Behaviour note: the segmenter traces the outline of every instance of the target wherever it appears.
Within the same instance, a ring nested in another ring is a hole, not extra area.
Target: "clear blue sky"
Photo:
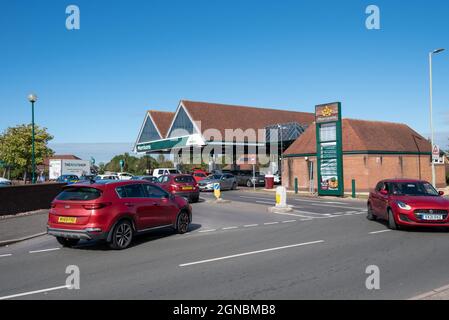
[[[406,123],[424,135],[428,135],[428,51],[441,47],[449,48],[449,2],[445,0],[415,1],[390,0],[386,1],[266,1],[256,0],[102,1],[98,0],[52,1],[16,1],[2,1],[0,12],[0,129],[30,121],[30,108],[26,98],[29,92],[36,92],[40,99],[36,106],[36,122],[50,130],[58,143],[134,142],[146,109],[174,110],[179,100],[184,99],[280,108],[312,112],[314,105],[337,100],[343,102],[344,117],[401,122]],[[445,144],[449,135],[449,50],[434,59],[435,126],[440,142]],[[77,4],[81,11],[81,31],[68,31],[65,27],[65,7],[70,4]],[[365,28],[365,8],[371,3],[381,8],[381,31],[370,31]]]

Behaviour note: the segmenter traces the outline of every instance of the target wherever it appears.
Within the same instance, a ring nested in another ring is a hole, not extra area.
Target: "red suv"
[[[75,246],[81,239],[88,240],[106,240],[112,249],[125,249],[130,245],[134,236],[152,230],[170,226],[182,234],[187,232],[192,219],[192,208],[184,198],[171,195],[157,185],[144,181],[135,181],[129,180],[116,182],[99,182],[71,185],[65,187],[52,203],[49,214],[47,230],[48,234],[55,236],[63,246]]]
[[[158,178],[158,182],[161,187],[168,192],[172,194],[186,198],[191,202],[198,202],[200,193],[198,184],[195,180],[192,175],[184,174],[173,174],[171,175],[163,175]]]
[[[378,183],[374,191],[370,193],[368,203],[368,220],[380,219],[387,220],[389,228],[394,230],[402,226],[420,226],[443,227],[449,227],[449,221],[448,217],[449,211],[449,199],[442,197],[445,193],[437,191],[429,182],[417,180],[406,180],[385,180]]]

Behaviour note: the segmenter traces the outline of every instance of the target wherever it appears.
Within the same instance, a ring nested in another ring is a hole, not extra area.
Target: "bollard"
[[[355,179],[352,179],[352,198],[356,198],[356,183]]]
[[[219,200],[221,197],[221,192],[220,183],[214,183],[214,194],[217,200]]]
[[[299,178],[295,177],[295,182],[294,186],[295,194],[298,194],[298,190],[299,192],[298,187],[298,179]]]
[[[273,207],[269,207],[268,210],[269,212],[281,214],[293,211],[292,207],[287,205],[287,191],[285,187],[281,186],[276,188],[276,205]]]

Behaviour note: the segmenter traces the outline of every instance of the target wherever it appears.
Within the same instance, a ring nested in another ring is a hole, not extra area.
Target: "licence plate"
[[[425,214],[426,215],[422,215],[422,219],[425,220],[435,221],[436,220],[443,220],[443,215],[439,215]]]
[[[188,186],[186,187],[182,187],[182,190],[193,190],[193,187],[192,186]]]
[[[77,222],[77,218],[73,217],[59,217],[58,219],[58,223],[60,223],[75,224]]]

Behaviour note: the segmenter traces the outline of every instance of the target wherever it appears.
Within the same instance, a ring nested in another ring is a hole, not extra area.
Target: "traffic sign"
[[[214,186],[214,194],[217,199],[220,199],[221,193],[220,187],[220,183],[214,183],[213,188]]]
[[[440,149],[438,145],[434,145],[432,149],[432,161],[434,162],[438,162],[440,158]]]

